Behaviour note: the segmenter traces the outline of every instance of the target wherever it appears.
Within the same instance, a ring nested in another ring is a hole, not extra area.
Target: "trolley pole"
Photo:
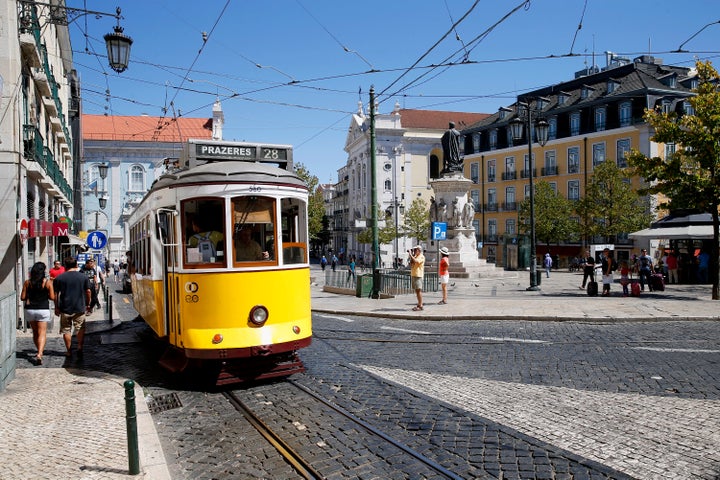
[[[370,167],[371,173],[371,217],[372,239],[373,263],[373,286],[371,296],[374,299],[379,299],[380,285],[379,256],[379,243],[377,211],[377,182],[376,159],[376,144],[375,121],[375,95],[374,86],[371,86],[369,94],[370,98],[370,105],[369,109],[370,117],[370,157],[371,163]]]

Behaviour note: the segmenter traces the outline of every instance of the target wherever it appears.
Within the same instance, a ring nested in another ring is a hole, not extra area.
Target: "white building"
[[[441,138],[451,121],[460,129],[486,118],[487,114],[441,111],[401,109],[398,103],[390,114],[375,113],[377,198],[380,208],[378,218],[381,225],[386,221],[396,222],[400,227],[403,223],[402,213],[409,208],[415,198],[421,198],[429,205],[432,194],[429,184],[430,178],[438,178],[443,168]],[[343,259],[351,255],[371,261],[372,245],[359,243],[356,236],[370,225],[371,203],[370,119],[360,103],[357,112],[352,116],[344,150],[348,153],[347,163],[339,169],[333,212],[333,242],[335,253],[342,254]],[[415,239],[401,237],[394,243],[380,245],[380,266],[391,267],[398,252],[405,252]],[[405,255],[398,255],[404,260]]]

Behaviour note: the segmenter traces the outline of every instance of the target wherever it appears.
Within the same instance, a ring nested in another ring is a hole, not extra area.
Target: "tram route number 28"
[[[264,159],[273,160],[284,159],[285,155],[281,156],[280,151],[277,149],[263,148],[261,149],[262,153],[262,158]],[[284,151],[283,151],[283,155],[286,152]]]

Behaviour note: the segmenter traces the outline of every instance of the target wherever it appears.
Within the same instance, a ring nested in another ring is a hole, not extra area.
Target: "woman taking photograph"
[[[46,337],[48,324],[51,318],[49,301],[55,299],[52,281],[46,278],[46,265],[41,262],[37,262],[32,267],[30,273],[30,278],[24,282],[21,294],[21,299],[24,303],[25,315],[25,320],[30,323],[33,333],[33,341],[37,349],[37,354],[33,360],[36,365],[41,365],[46,341]]]

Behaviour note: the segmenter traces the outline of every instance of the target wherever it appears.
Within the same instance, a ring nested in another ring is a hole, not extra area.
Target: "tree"
[[[548,245],[568,240],[574,235],[578,233],[578,224],[573,219],[573,203],[554,190],[547,181],[539,181],[534,187],[535,232],[537,238]],[[529,215],[530,211],[530,199],[526,198],[518,205],[519,230],[524,233],[529,233],[530,227]]]
[[[409,237],[415,238],[418,243],[427,240],[430,228],[429,209],[428,204],[420,197],[414,199],[412,203],[405,213],[402,229],[405,234]]]
[[[308,217],[309,239],[310,243],[322,243],[323,219],[325,215],[324,199],[322,193],[318,187],[320,182],[317,177],[310,174],[309,170],[301,163],[296,163],[294,167],[294,171],[300,178],[304,180],[309,189],[308,212]]]
[[[628,172],[620,169],[614,161],[605,161],[594,167],[593,175],[587,186],[585,197],[578,202],[576,210],[582,219],[580,229],[584,237],[600,236],[615,237],[619,234],[631,232],[648,227],[652,219],[646,204],[641,196],[633,189]]]
[[[696,95],[688,100],[695,114],[679,116],[676,112],[663,113],[659,110],[646,110],[644,118],[654,129],[653,142],[666,144],[675,143],[676,152],[667,158],[649,157],[634,149],[627,159],[635,173],[645,178],[649,185],[644,191],[651,194],[663,194],[670,199],[669,203],[662,203],[660,207],[692,207],[711,213],[713,220],[713,237],[710,270],[713,279],[712,300],[720,300],[720,270],[718,260],[718,249],[720,222],[718,215],[720,199],[720,77],[710,61],[696,63],[698,84]]]
[[[379,227],[378,232],[378,242],[380,245],[392,243],[401,233],[399,229],[396,230],[390,216],[386,215],[385,218],[385,224],[383,227]],[[358,234],[356,238],[360,243],[367,244],[371,244],[373,240],[372,235],[372,228],[366,228]],[[378,206],[378,212],[381,211],[379,204]]]

